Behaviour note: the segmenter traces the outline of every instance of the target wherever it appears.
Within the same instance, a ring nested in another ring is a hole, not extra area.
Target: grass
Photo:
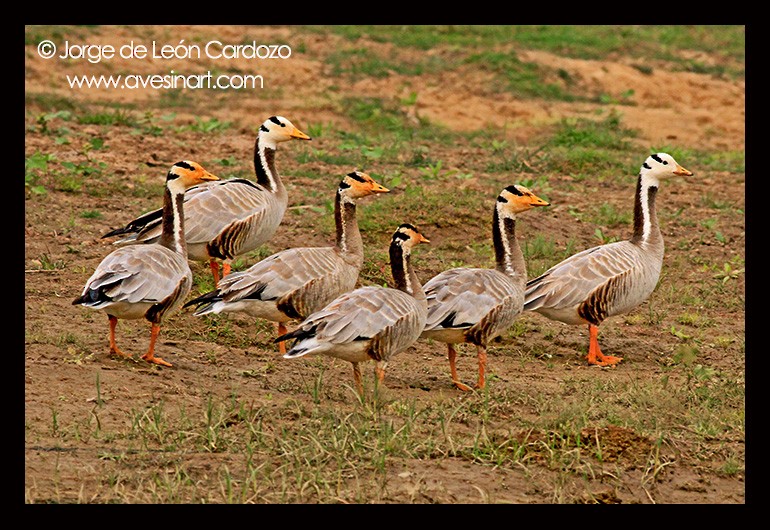
[[[328,391],[322,383],[323,370],[298,399],[276,404],[259,404],[235,391],[223,396],[203,396],[198,410],[179,409],[163,401],[133,407],[122,422],[109,422],[116,427],[101,426],[99,419],[109,414],[101,397],[107,389],[96,377],[94,409],[87,417],[67,419],[54,407],[47,429],[64,447],[87,440],[97,445],[110,443],[99,459],[109,463],[95,487],[85,489],[95,502],[239,503],[376,502],[384,499],[381,485],[398,461],[448,459],[503,470],[515,470],[538,462],[556,474],[594,473],[619,457],[603,421],[610,418],[627,438],[630,462],[645,466],[650,448],[646,439],[676,440],[678,431],[664,427],[668,422],[697,433],[703,441],[741,431],[744,417],[739,412],[743,387],[689,359],[683,359],[688,377],[676,384],[668,375],[652,382],[601,383],[592,378],[565,378],[560,394],[566,399],[555,400],[532,387],[513,394],[491,390],[459,400],[448,397],[446,402],[418,402],[406,397],[382,401],[375,395],[348,413],[327,407]],[[524,402],[536,413],[528,419],[511,419],[501,431],[494,418],[506,417]],[[732,455],[724,462],[725,474],[736,474],[741,466],[738,455]],[[133,470],[132,488],[121,488],[117,479]],[[153,455],[157,465],[135,467],[146,454]],[[34,490],[27,489],[27,502],[35,502]],[[71,502],[75,500],[63,497],[56,502]],[[138,484],[156,485],[137,489]],[[200,467],[204,454],[207,466]]]

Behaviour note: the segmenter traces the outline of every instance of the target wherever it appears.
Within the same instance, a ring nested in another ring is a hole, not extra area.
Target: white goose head
[[[311,137],[297,128],[291,121],[284,117],[280,116],[272,116],[263,122],[259,129],[259,137],[261,145],[275,149],[278,143],[295,139],[306,140],[311,140]]]
[[[643,186],[658,186],[661,179],[664,179],[673,176],[691,176],[692,172],[679,165],[672,156],[666,153],[657,153],[649,156],[641,166],[640,175],[642,179]]]

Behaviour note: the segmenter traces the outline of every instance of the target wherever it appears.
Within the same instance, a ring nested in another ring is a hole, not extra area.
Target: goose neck
[[[658,181],[640,174],[637,184],[635,195],[634,210],[633,235],[631,241],[642,246],[658,245],[662,244],[662,237],[657,218],[655,202],[658,189]]]
[[[526,282],[526,266],[522,252],[516,236],[516,219],[513,217],[501,216],[495,207],[493,218],[493,241],[495,253],[496,269],[510,277],[520,281]]]
[[[162,211],[162,232],[158,243],[178,253],[187,258],[187,249],[184,234],[184,214],[183,209],[184,197],[184,193],[177,193],[173,192],[167,187],[164,194],[164,199]]]
[[[276,144],[267,142],[260,133],[257,137],[254,149],[254,162],[256,182],[272,193],[279,194],[284,193],[285,189],[275,165],[275,155],[277,148]]]
[[[390,250],[390,257],[391,269],[396,289],[403,291],[419,300],[425,300],[426,296],[419,280],[411,264],[411,253],[400,245],[391,245]]]
[[[356,214],[356,203],[351,199],[344,197],[338,189],[335,200],[336,246],[344,256],[350,256],[354,264],[360,268],[363,264],[363,243],[358,224]]]

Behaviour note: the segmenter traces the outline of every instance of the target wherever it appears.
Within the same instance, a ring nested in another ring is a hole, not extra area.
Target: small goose
[[[281,116],[272,116],[260,126],[254,149],[254,162],[256,183],[244,178],[235,178],[192,188],[185,195],[185,233],[189,259],[209,263],[215,284],[219,284],[220,276],[218,260],[223,260],[222,276],[226,276],[231,270],[231,260],[255,249],[273,237],[287,208],[288,199],[286,190],[275,166],[275,155],[278,143],[295,139],[310,140],[309,136],[293,125],[291,121]],[[103,238],[129,234],[126,238],[116,241],[116,244],[142,243],[156,243],[161,235],[161,210],[155,210],[136,218],[124,227],[110,231]]]
[[[192,186],[219,179],[194,162],[182,161],[173,165],[167,175],[162,211],[162,232],[155,244],[126,246],[115,250],[104,258],[86,283],[81,295],[71,303],[103,311],[108,315],[110,331],[110,353],[125,357],[130,357],[118,348],[115,337],[118,319],[136,319],[145,318],[151,323],[150,348],[141,358],[149,362],[169,367],[173,365],[154,355],[155,345],[163,318],[178,310],[191,289],[193,279],[189,264],[184,236],[184,200],[185,190]]]
[[[661,272],[664,253],[664,242],[658,223],[655,205],[655,199],[661,180],[673,176],[691,176],[692,172],[679,165],[668,153],[657,153],[649,156],[641,166],[635,193],[633,231],[631,239],[597,246],[585,250],[566,259],[527,283],[524,310],[537,312],[551,319],[574,325],[588,324],[589,338],[588,363],[601,366],[617,365],[623,358],[602,354],[598,341],[598,327],[606,318],[629,312],[645,301],[655,289]]]
[[[396,287],[365,286],[341,295],[323,308],[307,317],[294,331],[276,338],[275,342],[296,339],[293,345],[283,358],[292,359],[308,355],[321,354],[352,362],[355,382],[359,394],[363,396],[363,388],[359,363],[370,360],[375,362],[377,381],[381,384],[384,379],[385,368],[392,357],[412,345],[418,338],[424,327],[427,314],[425,295],[419,280],[411,264],[411,250],[417,244],[430,242],[412,225],[404,222],[394,233],[389,248],[391,270]]]
[[[538,206],[550,205],[522,185],[512,185],[502,190],[497,198],[493,212],[492,228],[496,262],[496,269],[476,268],[456,268],[444,271],[431,279],[424,286],[428,307],[426,326],[420,337],[433,339],[447,344],[452,381],[460,390],[469,391],[470,387],[459,381],[456,366],[456,343],[470,343],[476,345],[478,364],[478,380],[475,387],[482,390],[485,386],[486,350],[488,342],[501,334],[512,325],[515,319],[522,311],[526,278],[526,264],[515,233],[516,215]]]
[[[216,289],[189,301],[184,306],[197,305],[196,316],[212,313],[240,312],[255,317],[277,322],[278,335],[287,334],[286,322],[295,319],[303,319],[341,294],[354,289],[364,259],[363,244],[356,217],[356,200],[374,194],[385,193],[389,190],[376,182],[366,172],[354,171],[345,176],[339,184],[335,199],[336,244],[329,247],[303,247],[286,249],[262,260],[246,270],[232,273],[222,279]],[[280,354],[286,354],[285,343],[279,342]]]

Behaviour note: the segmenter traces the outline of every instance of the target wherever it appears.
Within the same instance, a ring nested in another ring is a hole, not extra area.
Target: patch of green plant
[[[180,108],[185,109],[190,108],[194,105],[192,96],[190,95],[191,91],[178,88],[173,89],[163,90],[159,93],[158,108]]]
[[[373,137],[372,145],[387,145],[392,144],[399,147],[403,142],[413,142],[417,140],[424,140],[434,142],[449,142],[456,138],[456,134],[452,133],[421,118],[416,123],[408,116],[404,107],[380,98],[365,97],[361,98],[346,97],[341,101],[342,111],[348,116],[362,126],[366,134]],[[341,136],[345,134],[344,130],[340,132]]]
[[[741,25],[651,25],[408,25],[366,25],[304,26],[301,30],[312,32],[331,31],[353,42],[365,39],[390,43],[396,46],[426,50],[443,46],[457,55],[468,54],[509,46],[522,49],[542,50],[568,57],[587,59],[601,59],[612,53],[640,58],[652,57],[672,62],[675,68],[686,70],[696,69],[718,75],[743,76],[745,71],[739,67],[710,66],[676,53],[681,49],[700,51],[715,55],[739,65],[745,62],[745,27]]]
[[[45,187],[40,182],[40,178],[49,171],[49,162],[56,160],[56,156],[52,154],[37,152],[25,158],[25,188],[31,192],[38,195],[43,195],[47,192]]]
[[[702,168],[707,168],[712,171],[724,171],[734,173],[745,173],[745,151],[720,151],[716,152],[709,152],[705,153],[697,152],[682,152],[683,160],[682,164],[689,169],[690,164],[683,161],[690,160],[697,161],[697,165],[693,171],[694,173]]]
[[[331,66],[331,75],[335,76],[346,75],[379,78],[387,77],[393,72],[406,75],[419,75],[425,72],[421,64],[411,64],[405,61],[391,60],[380,57],[372,50],[368,48],[354,48],[335,51],[325,58],[325,62]]]
[[[81,192],[84,186],[85,179],[101,175],[108,164],[100,161],[96,162],[77,162],[63,161],[60,164],[65,171],[60,171],[56,173],[55,183],[57,190],[71,192]],[[96,187],[90,187],[88,193],[98,193]]]
[[[100,211],[96,210],[86,210],[80,213],[80,217],[84,219],[99,219],[103,218],[103,215]]]
[[[551,70],[547,67],[533,63],[522,62],[513,50],[507,52],[485,51],[469,55],[465,60],[466,63],[475,65],[482,69],[495,73],[500,80],[499,91],[509,91],[518,97],[531,98],[541,98],[550,100],[571,101],[587,99],[580,95],[572,94],[559,84],[545,81],[551,75]],[[569,77],[557,76],[569,85]]]
[[[620,225],[626,226],[630,224],[633,215],[625,209],[623,211],[619,211],[611,204],[605,201],[598,206],[593,215],[589,219],[591,223],[612,227]]]
[[[65,268],[66,264],[62,259],[53,259],[46,253],[40,255],[38,259],[41,264],[41,270],[59,270]]]
[[[205,133],[216,132],[220,132],[231,127],[232,123],[228,121],[221,121],[214,117],[206,119],[196,116],[194,123],[186,125],[180,126],[178,130],[185,131],[192,131]]]
[[[541,234],[536,234],[527,238],[522,242],[521,247],[527,264],[528,272],[528,278],[535,278],[557,263],[570,256],[580,250],[573,239],[568,240],[563,248],[558,248],[556,244],[551,240],[546,238]]]
[[[35,107],[46,112],[52,113],[59,111],[74,111],[78,108],[78,104],[71,99],[57,94],[33,92],[25,92],[25,107],[28,109]]]
[[[127,126],[132,127],[136,126],[138,122],[130,111],[123,109],[115,109],[108,112],[89,113],[80,115],[76,117],[77,122],[83,124],[90,124],[112,126]]]
[[[61,110],[53,112],[46,112],[38,115],[36,119],[37,129],[41,134],[52,134],[58,132],[60,128],[53,129],[50,124],[58,120],[67,121],[71,120],[73,114],[68,110]]]
[[[624,126],[620,116],[616,113],[611,113],[602,120],[595,120],[583,118],[565,118],[561,120],[556,131],[548,143],[553,146],[569,148],[591,148],[613,150],[628,150],[631,146],[629,139],[636,137],[637,132]]]
[[[357,158],[355,153],[337,153],[331,152],[325,149],[311,149],[298,153],[295,158],[301,165],[310,162],[319,161],[331,165],[353,167],[357,166],[359,158]]]

